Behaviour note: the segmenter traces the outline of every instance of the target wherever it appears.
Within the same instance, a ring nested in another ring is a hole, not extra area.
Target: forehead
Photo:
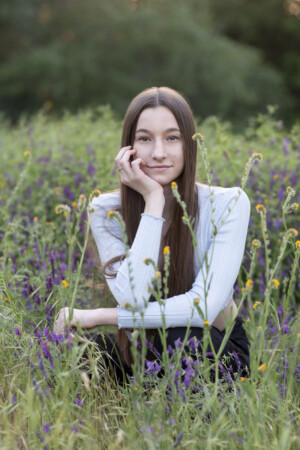
[[[137,124],[137,131],[139,128],[148,129],[152,128],[156,130],[160,130],[172,128],[179,128],[178,124],[174,115],[167,107],[161,106],[155,107],[147,108],[143,111],[139,117]]]

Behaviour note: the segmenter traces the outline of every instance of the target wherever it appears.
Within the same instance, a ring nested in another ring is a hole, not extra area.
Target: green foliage
[[[279,72],[265,64],[262,54],[257,50],[229,39],[216,30],[209,5],[206,0],[199,1],[163,0],[136,2],[127,0],[65,1],[50,0],[46,2],[31,0],[24,5],[15,0],[0,8],[0,19],[5,25],[0,34],[4,43],[0,73],[0,108],[14,120],[24,111],[33,112],[42,106],[60,112],[66,108],[73,111],[87,105],[109,104],[122,115],[130,99],[143,89],[155,85],[167,85],[180,91],[192,100],[192,105],[197,115],[204,117],[217,114],[223,118],[228,118],[238,125],[245,121],[245,117],[261,111],[267,103],[279,103],[283,109],[291,107],[291,100]]]
[[[247,303],[245,328],[251,344],[251,378],[239,378],[231,385],[209,381],[207,359],[199,364],[200,375],[193,379],[189,388],[184,385],[185,370],[181,367],[175,385],[175,370],[184,354],[178,347],[170,361],[176,367],[169,366],[169,378],[142,373],[125,388],[119,388],[103,365],[103,355],[89,345],[80,332],[66,335],[65,340],[58,345],[50,337],[56,308],[71,300],[76,288],[76,307],[100,307],[107,299],[97,290],[95,295],[84,282],[92,276],[88,265],[78,274],[80,258],[83,254],[82,244],[84,217],[80,217],[78,204],[81,194],[88,196],[95,187],[105,191],[118,187],[118,174],[114,174],[114,157],[119,149],[121,124],[107,106],[73,115],[66,113],[59,121],[51,119],[43,111],[30,119],[24,117],[16,127],[12,128],[3,122],[0,149],[0,200],[1,204],[0,227],[0,284],[0,360],[1,391],[0,400],[0,437],[3,448],[117,448],[226,448],[230,446],[242,448],[263,447],[267,441],[271,448],[296,449],[298,444],[299,406],[299,316],[297,312],[299,297],[299,249],[295,247],[296,232],[286,233],[286,227],[299,230],[299,209],[287,207],[287,203],[300,203],[299,159],[300,131],[299,123],[289,130],[277,119],[273,108],[251,120],[243,133],[235,134],[230,125],[210,116],[198,128],[205,136],[212,183],[226,186],[239,185],[250,153],[263,153],[262,162],[256,163],[245,187],[252,204],[251,218],[244,262],[236,288],[235,298],[239,306],[244,299]],[[199,160],[198,179],[205,183],[207,175]],[[269,276],[278,280],[279,287],[265,277],[267,255]],[[47,287],[52,269],[59,282]],[[56,204],[63,204],[67,215],[55,213]],[[258,214],[255,207],[258,203],[265,205],[266,213]],[[72,256],[68,262],[72,237],[77,237]],[[84,350],[88,350],[88,360],[83,365],[81,357]],[[284,254],[280,255],[283,242],[286,246]],[[68,264],[67,270],[60,267],[63,262]],[[259,245],[252,242],[254,238],[261,241]],[[30,285],[34,291],[24,292]],[[288,198],[293,189],[296,196]],[[68,286],[63,285],[62,280],[67,280]]]

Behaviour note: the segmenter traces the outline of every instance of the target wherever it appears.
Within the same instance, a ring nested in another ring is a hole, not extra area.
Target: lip
[[[146,166],[150,169],[156,171],[164,171],[172,167],[173,166]]]

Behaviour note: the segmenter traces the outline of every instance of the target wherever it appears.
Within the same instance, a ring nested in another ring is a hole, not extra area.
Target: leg
[[[93,333],[84,335],[91,341],[97,343],[97,348],[101,353],[101,359],[104,363],[105,367],[107,367],[111,375],[116,378],[118,384],[124,385],[127,382],[126,375],[132,376],[132,370],[122,359],[120,350],[116,342],[115,336],[114,334],[102,333],[99,334]],[[87,353],[85,350],[83,357],[87,359]]]

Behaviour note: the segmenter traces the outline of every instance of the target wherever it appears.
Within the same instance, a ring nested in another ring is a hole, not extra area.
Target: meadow
[[[160,365],[148,362],[140,369],[136,355],[135,375],[125,387],[119,387],[109,375],[96,348],[90,348],[88,363],[82,363],[81,354],[87,347],[83,330],[57,335],[53,332],[54,321],[61,307],[94,308],[116,304],[107,289],[87,233],[87,210],[90,196],[118,188],[119,180],[114,167],[114,157],[118,151],[122,124],[108,106],[73,114],[65,113],[60,119],[51,117],[45,109],[31,118],[24,117],[13,128],[2,118],[0,136],[0,305],[0,376],[0,447],[4,449],[105,448],[109,449],[230,448],[252,449],[260,448],[299,449],[300,401],[299,397],[300,361],[300,281],[299,266],[300,252],[299,221],[300,185],[300,122],[287,130],[275,107],[268,107],[265,113],[249,120],[249,125],[240,133],[233,132],[230,125],[211,116],[196,127],[205,137],[205,146],[199,138],[198,180],[214,185],[243,187],[251,202],[251,214],[244,259],[234,290],[234,297],[245,322],[245,328],[251,344],[251,376],[247,377],[227,370],[222,380],[216,375],[214,381],[209,378],[210,361],[205,354],[194,359],[184,354],[179,345],[173,355],[166,351],[162,360],[167,376],[158,377]],[[99,327],[98,331],[115,331],[108,327]]]

